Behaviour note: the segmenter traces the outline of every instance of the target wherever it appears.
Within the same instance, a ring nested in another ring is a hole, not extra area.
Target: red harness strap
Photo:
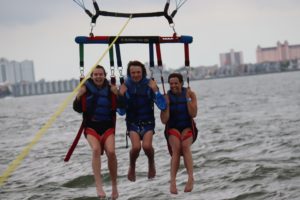
[[[168,137],[171,135],[175,136],[179,140],[182,142],[192,137],[193,139],[193,144],[197,137],[197,132],[195,124],[193,120],[192,121],[192,130],[189,130],[184,136],[180,136],[182,135],[177,131],[176,131],[173,129],[168,129],[168,125],[166,125],[165,132],[165,137],[167,141],[168,150],[170,155],[172,156],[172,149],[169,143]],[[182,156],[182,151],[181,154]]]
[[[67,162],[68,162],[74,150],[78,143],[82,133],[85,127],[84,123],[85,125],[84,119],[81,124],[80,129],[79,129],[77,134],[73,142],[66,155],[64,161]]]
[[[74,140],[65,157],[64,161],[67,162],[68,162],[72,154],[78,143],[82,133],[85,128],[85,118],[83,113],[83,120],[76,136]],[[82,111],[84,114],[86,111],[86,94],[85,94],[81,97],[81,101]]]
[[[85,134],[88,134],[93,136],[98,140],[100,141],[101,147],[101,155],[103,155],[104,151],[104,145],[107,139],[110,135],[115,134],[115,128],[110,128],[107,130],[105,132],[101,137],[94,129],[90,128],[86,128],[85,130]]]

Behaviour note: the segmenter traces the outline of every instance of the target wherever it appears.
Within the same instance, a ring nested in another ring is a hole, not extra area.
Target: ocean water
[[[179,195],[169,195],[169,165],[170,159],[163,133],[164,128],[159,119],[159,114],[156,109],[157,124],[154,139],[155,155],[157,175],[154,180],[147,180],[147,161],[143,151],[137,161],[137,179],[134,183],[127,181],[128,159],[129,149],[125,149],[125,128],[124,117],[117,117],[116,150],[118,162],[118,184],[120,200],[151,199],[225,200],[296,200],[300,199],[300,72],[291,72],[265,75],[220,79],[216,79],[191,82],[192,89],[196,92],[198,99],[198,115],[195,120],[199,130],[198,140],[192,146],[195,182],[194,189],[191,193],[183,193],[187,177],[182,159],[177,178]],[[86,140],[82,137],[69,162],[65,163],[63,159],[76,134],[81,122],[81,116],[73,111],[70,105],[47,132],[32,149],[29,154],[0,190],[0,200],[39,199],[97,200],[91,166],[91,152]],[[1,175],[7,167],[19,154],[53,113],[68,94],[50,95],[0,99],[0,169]],[[106,156],[102,156],[102,171],[105,189],[108,196],[111,192],[110,181]]]

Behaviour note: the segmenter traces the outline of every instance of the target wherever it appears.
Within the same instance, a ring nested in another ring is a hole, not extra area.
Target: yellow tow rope
[[[45,124],[35,135],[33,139],[22,151],[9,165],[5,171],[3,173],[0,178],[0,187],[2,187],[7,180],[16,169],[22,162],[24,159],[29,153],[32,148],[41,138],[52,125],[55,121],[62,113],[73,99],[76,94],[80,88],[86,81],[89,77],[92,72],[96,67],[102,60],[109,50],[117,40],[122,33],[124,31],[128,24],[131,19],[131,15],[121,29],[115,38],[95,64],[86,76],[73,91],[70,95],[67,96],[67,97],[57,109],[56,111]]]

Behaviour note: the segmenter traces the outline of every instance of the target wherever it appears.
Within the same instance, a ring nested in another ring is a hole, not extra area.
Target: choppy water
[[[192,88],[197,91],[199,110],[196,120],[199,130],[198,140],[191,146],[194,160],[195,182],[193,193],[183,193],[187,176],[181,160],[181,165],[177,179],[179,195],[169,195],[169,158],[163,133],[163,126],[158,120],[154,142],[156,157],[157,177],[151,181],[147,180],[147,173],[146,156],[142,152],[137,162],[137,181],[132,183],[127,180],[128,160],[128,149],[125,148],[124,119],[119,117],[117,124],[116,149],[118,161],[118,178],[120,199],[176,199],[209,200],[251,200],[280,199],[293,200],[300,199],[300,72],[292,72],[257,76],[197,81],[191,83]],[[63,162],[65,154],[77,132],[81,117],[73,111],[70,105],[63,114],[47,132],[26,158],[8,181],[0,190],[0,200],[29,199],[58,199],[89,200],[96,199],[91,166],[90,167],[91,154],[86,141],[83,137],[68,164]],[[65,98],[66,94],[0,99],[0,169],[1,175],[8,165],[33,138],[36,133]],[[104,166],[102,170],[107,194],[111,192],[108,170],[105,155],[102,162]]]

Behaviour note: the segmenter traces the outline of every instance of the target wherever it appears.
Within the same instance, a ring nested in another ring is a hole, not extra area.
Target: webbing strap
[[[120,49],[120,45],[119,44],[115,44],[116,55],[117,61],[117,65],[118,67],[122,67],[122,63]]]
[[[189,52],[189,45],[186,43],[184,43],[184,47],[185,61],[185,65],[187,72],[187,82],[189,88],[190,83],[189,85],[190,81],[190,67]]]
[[[123,68],[122,64],[121,53],[120,49],[120,45],[115,43],[116,56],[117,60],[117,64],[120,77],[119,76],[120,84],[123,84],[124,82],[124,77],[122,73]]]
[[[83,76],[84,76],[84,44],[79,44],[79,48],[80,60],[79,67],[80,65],[80,75]]]
[[[113,67],[114,65],[114,57],[113,48],[110,48],[109,50],[109,54],[110,66]]]
[[[161,54],[160,43],[156,43],[156,47],[157,61],[158,66],[162,66],[162,61]]]
[[[149,63],[150,67],[154,67],[154,52],[153,43],[149,43]]]
[[[74,140],[66,155],[64,159],[65,162],[68,162],[70,159],[73,153],[73,152],[77,145],[84,129],[85,127],[85,120],[83,120],[80,127]]]
[[[184,43],[184,48],[185,62],[185,66],[190,66],[189,53],[189,44],[185,43]]]

